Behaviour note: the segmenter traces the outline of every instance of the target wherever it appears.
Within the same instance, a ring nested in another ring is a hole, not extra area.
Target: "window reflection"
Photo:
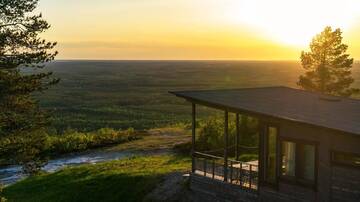
[[[315,147],[311,145],[299,145],[299,151],[298,149],[299,155],[299,161],[301,162],[301,166],[299,168],[299,176],[301,179],[310,180],[314,180],[315,160]]]
[[[332,162],[337,164],[348,165],[358,167],[360,167],[360,154],[350,153],[334,151],[332,153]]]
[[[273,183],[277,182],[276,181],[276,147],[277,135],[278,133],[277,128],[273,127],[269,127],[268,129],[267,148],[267,173],[266,177],[268,182]]]
[[[299,143],[300,142],[285,141],[281,141],[282,163],[281,172],[282,176],[286,176],[292,178],[293,180],[300,181],[304,183],[310,183],[315,181],[316,158],[315,160],[316,149],[314,145]]]
[[[295,158],[296,158],[295,154],[296,150],[296,146],[295,143],[290,142],[286,141],[283,141],[282,144],[282,175],[289,176],[295,176]]]

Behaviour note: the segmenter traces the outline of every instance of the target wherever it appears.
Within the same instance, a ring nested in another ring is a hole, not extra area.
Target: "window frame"
[[[351,152],[347,152],[336,150],[330,150],[330,160],[332,165],[335,165],[340,166],[353,168],[360,169],[360,164],[358,165],[350,163],[343,162],[339,161],[337,161],[334,159],[335,155],[335,153],[337,153],[345,155],[353,155],[360,156],[360,154],[355,153]]]
[[[260,183],[264,186],[266,186],[274,189],[278,189],[279,185],[279,177],[280,173],[279,172],[280,168],[280,164],[279,164],[281,156],[279,156],[280,150],[279,148],[280,144],[280,139],[281,129],[279,125],[279,124],[272,122],[266,122],[261,124],[261,127],[263,127],[263,130],[260,136],[260,145],[261,149],[259,150],[260,154],[260,158],[262,159],[260,163],[261,168],[260,177],[261,181]],[[268,147],[267,143],[268,139],[268,134],[270,126],[271,127],[276,128],[277,132],[275,146],[276,144],[276,151],[275,172],[275,182],[271,183],[266,180],[266,171],[264,170],[267,163],[266,156],[268,152]]]
[[[319,162],[318,153],[318,147],[319,143],[314,141],[310,141],[301,139],[292,138],[284,137],[280,137],[280,147],[282,146],[283,142],[288,142],[295,143],[296,147],[295,152],[295,176],[290,176],[282,175],[282,165],[283,159],[282,148],[279,148],[279,158],[280,162],[279,169],[279,180],[282,182],[288,183],[294,185],[300,185],[300,186],[313,189],[315,191],[317,191],[318,173],[318,160]],[[302,179],[300,178],[298,173],[300,169],[299,167],[304,164],[300,163],[298,163],[299,161],[299,151],[298,153],[299,147],[296,145],[309,145],[314,146],[315,152],[315,157],[314,176],[314,180],[310,180]]]

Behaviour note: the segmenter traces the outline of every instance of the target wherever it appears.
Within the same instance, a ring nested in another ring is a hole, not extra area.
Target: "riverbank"
[[[43,167],[43,172],[55,172],[65,167],[86,164],[93,164],[126,158],[133,156],[165,154],[173,153],[172,149],[175,145],[190,141],[190,136],[186,130],[179,128],[170,128],[153,129],[142,133],[141,138],[137,138],[136,140],[126,142],[110,147],[109,146],[90,150],[57,156],[49,161],[47,165]],[[5,185],[9,185],[27,177],[27,176],[22,173],[21,166],[15,166],[3,167],[0,171],[0,182]]]
[[[168,174],[175,172],[187,172],[191,166],[191,161],[189,157],[185,156],[166,154],[158,154],[156,155],[150,155],[139,157],[132,157],[125,159],[91,165],[85,165],[66,168],[54,173],[46,174],[28,178],[4,189],[4,195],[9,201],[26,202],[44,202],[52,201],[56,202],[71,201],[85,202],[92,201],[125,201],[142,201],[146,195],[152,191]]]
[[[60,134],[52,133],[49,131],[42,133],[43,137],[40,145],[37,149],[37,156],[41,156],[42,160],[60,158],[61,156],[87,151],[109,147],[116,145],[141,139],[143,135],[147,135],[147,131],[136,131],[132,128],[125,130],[117,130],[110,128],[102,128],[95,131],[87,132],[82,132],[70,129]],[[21,159],[27,152],[20,152],[24,144],[23,138],[19,137],[14,138],[10,137],[5,137],[0,139],[0,143],[2,147],[0,159],[0,169],[5,167],[12,166],[19,162],[13,159]],[[19,154],[16,156],[12,155],[15,153]]]

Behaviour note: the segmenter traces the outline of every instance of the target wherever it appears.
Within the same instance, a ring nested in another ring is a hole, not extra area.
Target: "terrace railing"
[[[229,176],[228,178],[231,184],[235,184],[240,185],[243,189],[257,190],[258,186],[258,165],[256,164],[244,162],[233,160],[228,160],[229,162]]]
[[[228,168],[227,166],[228,174],[226,182],[232,184],[237,185],[241,188],[245,190],[254,191],[258,190],[258,164],[244,162],[228,159]],[[195,168],[195,174],[202,175],[211,178],[215,180],[224,180],[224,159],[225,158],[198,152],[195,152],[193,156],[194,160]]]

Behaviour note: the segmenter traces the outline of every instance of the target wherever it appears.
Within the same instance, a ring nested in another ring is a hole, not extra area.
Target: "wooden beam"
[[[240,156],[239,151],[240,136],[240,132],[239,117],[239,113],[236,113],[236,129],[235,144],[236,142],[235,151],[235,155],[237,162],[239,159],[239,154]]]
[[[228,111],[225,111],[224,124],[224,140],[225,144],[224,145],[224,182],[227,182],[228,174]]]
[[[195,143],[196,127],[196,106],[193,102],[192,104],[192,145],[191,149],[192,163],[192,173],[196,172],[195,171],[195,160],[194,156],[195,152]]]

